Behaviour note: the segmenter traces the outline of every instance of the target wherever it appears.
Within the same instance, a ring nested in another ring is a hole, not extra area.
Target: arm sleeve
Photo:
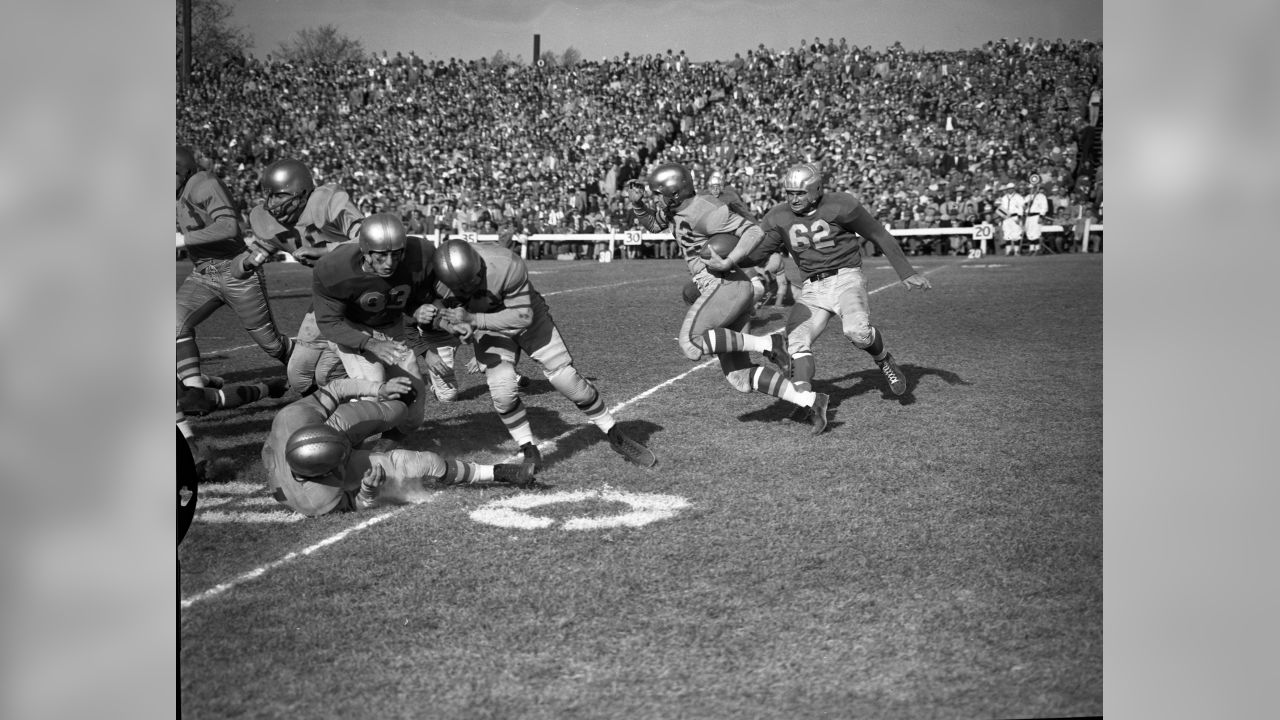
[[[635,204],[630,207],[632,213],[643,228],[652,233],[662,232],[667,229],[668,223],[658,216],[656,210],[644,204]]]
[[[328,213],[332,223],[341,229],[350,242],[358,240],[359,232],[365,214],[357,207],[345,190],[337,190],[331,197],[328,208]]]
[[[192,203],[202,207],[207,212],[212,222],[204,228],[187,232],[184,237],[184,242],[188,245],[196,245],[237,238],[240,233],[235,211],[226,190],[218,180],[211,178],[205,178],[192,188]]]
[[[532,299],[532,289],[523,261],[513,257],[513,261],[509,266],[503,278],[499,295],[502,299],[503,309],[493,313],[475,313],[475,328],[511,335],[519,332],[529,327],[533,320]]]
[[[760,242],[749,252],[748,257],[752,264],[758,265],[774,253],[785,252],[785,243],[780,228],[766,224],[761,226],[762,237]]]
[[[313,284],[313,307],[319,331],[324,338],[338,344],[363,350],[372,336],[354,327],[346,318],[343,301],[330,295],[317,271]]]
[[[900,279],[904,280],[916,272],[903,252],[896,238],[859,203],[851,218],[842,224],[848,229],[867,239],[873,241],[880,249],[898,274]]]

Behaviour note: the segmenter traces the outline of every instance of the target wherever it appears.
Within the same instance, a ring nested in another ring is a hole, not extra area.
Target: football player
[[[414,354],[405,343],[405,315],[418,324],[429,324],[434,317],[434,308],[429,303],[432,291],[430,275],[434,247],[424,237],[409,237],[399,216],[394,213],[379,213],[368,217],[360,224],[358,244],[340,243],[320,259],[313,275],[313,306],[320,335],[331,342],[349,377],[381,381],[390,375],[408,377],[416,395],[400,431],[407,432],[418,429],[424,419],[425,385]]]
[[[510,250],[492,244],[472,244],[456,238],[440,244],[432,264],[439,300],[437,325],[473,342],[476,357],[484,367],[493,406],[527,461],[541,465],[541,459],[523,403],[517,391],[518,381],[515,365],[522,352],[541,365],[546,379],[563,395],[574,403],[608,438],[611,448],[629,461],[646,468],[656,464],[656,457],[650,449],[626,435],[617,425],[596,387],[579,373],[541,294],[532,286],[524,260]]]
[[[753,311],[772,301],[777,297],[778,287],[777,273],[782,269],[782,257],[780,253],[769,257],[767,261],[755,267],[743,268],[753,285]],[[698,193],[721,199],[731,211],[757,223],[759,219],[734,189],[725,185],[722,173],[717,170],[709,174],[705,188]]]
[[[345,190],[332,182],[316,187],[310,168],[298,160],[287,158],[271,163],[264,171],[259,183],[267,199],[250,211],[250,226],[255,238],[253,242],[256,252],[244,262],[246,271],[261,265],[277,252],[287,252],[301,264],[311,267],[336,247],[356,240],[364,215]],[[296,347],[288,363],[288,376],[291,388],[300,394],[306,394],[342,372],[342,366],[319,333],[313,311],[309,309],[299,327],[295,341]]]
[[[414,392],[407,378],[399,377],[382,382],[345,378],[337,379],[312,394],[287,406],[276,415],[261,454],[273,499],[301,514],[312,517],[338,512],[351,512],[393,502],[406,502],[423,490],[423,482],[430,479],[443,486],[497,481],[525,487],[535,479],[533,464],[485,465],[460,461],[448,461],[436,453],[394,449],[387,452],[373,452],[356,448],[365,440],[401,425],[407,412],[406,397]],[[374,398],[359,402],[345,402],[359,397]]]
[[[186,386],[203,387],[195,328],[220,307],[227,305],[235,312],[242,326],[263,351],[283,364],[287,364],[292,348],[291,340],[278,330],[267,298],[263,274],[259,271],[240,272],[240,262],[247,255],[235,209],[226,187],[214,173],[201,169],[191,148],[177,145],[176,168],[177,227],[183,233],[185,246],[193,265],[192,271],[179,288],[176,297],[176,367],[178,379]]]
[[[810,408],[814,435],[826,428],[828,395],[795,387],[788,378],[790,362],[783,333],[759,336],[742,332],[751,318],[755,299],[752,281],[738,265],[760,240],[761,230],[755,222],[733,211],[719,198],[695,193],[689,169],[679,164],[661,164],[649,173],[646,181],[656,204],[653,208],[644,201],[638,188],[632,187],[628,190],[633,212],[641,224],[654,233],[669,227],[683,254],[699,294],[686,313],[678,340],[681,350],[691,360],[697,361],[707,355],[717,355],[721,370],[731,386],[741,392],[763,392],[801,407]],[[724,258],[712,250],[708,260],[699,256],[707,237],[729,232],[740,237],[737,246]],[[760,352],[778,365],[782,372],[752,363],[748,352]]]
[[[821,168],[812,162],[789,167],[781,181],[787,200],[772,207],[761,222],[763,240],[747,257],[755,261],[781,249],[791,255],[805,281],[787,320],[788,351],[792,360],[792,380],[798,388],[809,389],[816,370],[812,346],[834,315],[840,317],[843,333],[855,347],[868,353],[882,372],[896,396],[907,391],[907,380],[885,347],[883,334],[871,324],[868,293],[862,265],[861,237],[876,243],[908,289],[929,289],[932,283],[914,270],[895,238],[854,196],[846,192],[824,192]]]

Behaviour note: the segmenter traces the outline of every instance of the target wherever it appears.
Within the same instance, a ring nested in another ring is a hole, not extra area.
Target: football
[[[722,257],[727,257],[729,253],[738,243],[739,237],[731,233],[722,233],[713,235],[706,239],[700,251],[700,257],[707,259],[711,258],[710,249],[714,249],[717,254]]]

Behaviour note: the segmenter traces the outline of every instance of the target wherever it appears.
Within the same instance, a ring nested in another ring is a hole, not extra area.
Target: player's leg
[[[503,335],[481,331],[475,334],[474,347],[476,358],[485,369],[485,375],[493,406],[503,424],[526,458],[540,466],[541,460],[523,402],[518,393],[518,381],[514,364],[516,359],[517,347],[515,341]]]
[[[405,342],[415,354],[420,375],[424,378],[437,400],[441,402],[455,402],[458,394],[458,385],[455,367],[455,350],[459,344],[457,337],[448,332],[429,329],[425,330],[415,325],[407,325]],[[434,352],[440,359],[446,368],[443,373],[436,373],[425,360],[427,352]]]
[[[264,270],[259,268],[245,279],[237,279],[230,270],[231,264],[229,260],[219,268],[219,278],[223,296],[239,319],[242,326],[264,352],[284,365],[288,364],[293,341],[278,329],[267,296]]]
[[[789,373],[789,359],[787,355],[785,338],[779,333],[767,335],[754,335],[743,332],[753,307],[753,289],[749,280],[731,280],[708,284],[699,278],[695,278],[702,292],[690,307],[683,322],[679,340],[681,349],[690,360],[698,360],[705,356],[737,352],[767,352],[772,360]]]
[[[828,396],[822,393],[797,389],[793,383],[774,368],[751,363],[749,355],[744,352],[722,354],[718,357],[722,372],[730,385],[740,392],[757,392],[773,396],[800,407],[809,409],[808,417],[814,428],[813,435],[822,432],[827,423],[827,408]]]
[[[288,362],[287,373],[291,389],[301,395],[306,395],[323,385],[325,376],[320,374],[318,366],[324,355],[328,350],[330,365],[338,360],[338,356],[329,348],[329,343],[321,337],[313,312],[308,312],[304,316],[300,324]]]
[[[357,447],[370,437],[393,430],[403,423],[408,411],[406,404],[400,400],[389,400],[367,401],[342,403],[326,421],[328,425],[345,434],[353,447]]]
[[[889,383],[891,391],[896,395],[903,395],[907,389],[906,378],[885,346],[883,335],[870,321],[869,300],[865,278],[860,268],[846,268],[840,270],[836,278],[839,292],[839,313],[841,317],[843,333],[855,347],[870,355]]]
[[[836,306],[836,296],[834,290],[834,277],[815,282],[805,282],[789,315],[785,331],[791,360],[791,370],[790,379],[797,388],[803,391],[811,390],[816,371],[816,361],[811,345],[825,330]]]
[[[535,317],[530,326],[518,338],[518,347],[540,364],[547,379],[559,392],[575,404],[608,438],[613,449],[629,461],[645,467],[656,465],[656,458],[650,450],[624,433],[616,425],[616,420],[608,410],[597,388],[574,367],[572,357],[550,314],[541,308],[535,308]]]
[[[184,385],[192,387],[203,387],[204,383],[201,377],[200,358],[195,336],[195,328],[224,304],[215,282],[198,267],[184,280],[176,293],[176,373],[178,378]]]
[[[388,481],[384,487],[380,497],[384,502],[416,502],[429,483],[440,486],[464,485],[481,483],[500,482],[525,487],[534,481],[535,467],[530,463],[492,465],[447,459],[434,452],[395,449],[385,453],[373,453],[371,460],[389,468],[386,473]]]

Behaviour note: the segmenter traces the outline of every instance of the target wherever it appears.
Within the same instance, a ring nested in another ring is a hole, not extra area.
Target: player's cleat
[[[817,435],[823,432],[827,425],[828,419],[827,415],[829,398],[828,394],[820,393],[816,393],[814,402],[811,408],[811,412],[808,419],[812,426],[812,434]]]
[[[527,462],[515,464],[499,464],[494,466],[494,481],[509,484],[519,487],[527,487],[533,484],[535,480],[536,466],[532,463]]]
[[[612,449],[629,461],[642,467],[651,467],[657,464],[656,455],[649,449],[626,435],[615,425],[607,434]]]
[[[907,390],[907,385],[905,377],[895,362],[891,354],[886,354],[882,361],[877,361],[877,363],[890,385],[890,388],[894,395],[902,395]]]
[[[535,472],[542,468],[542,457],[536,445],[532,443],[525,443],[520,449],[526,463],[533,464]]]
[[[268,397],[273,398],[279,398],[285,395],[289,388],[289,384],[287,378],[277,378],[268,380],[264,383],[268,391]]]
[[[788,419],[799,422],[808,422],[812,411],[811,407],[801,406],[796,406],[793,410]]]
[[[792,369],[791,362],[791,358],[787,350],[787,341],[785,333],[780,332],[771,334],[772,350],[762,353],[768,360],[778,366],[780,370],[786,378],[790,378]]]
[[[519,389],[524,389],[528,388],[531,384],[531,379],[525,376],[517,374],[517,385]]]

